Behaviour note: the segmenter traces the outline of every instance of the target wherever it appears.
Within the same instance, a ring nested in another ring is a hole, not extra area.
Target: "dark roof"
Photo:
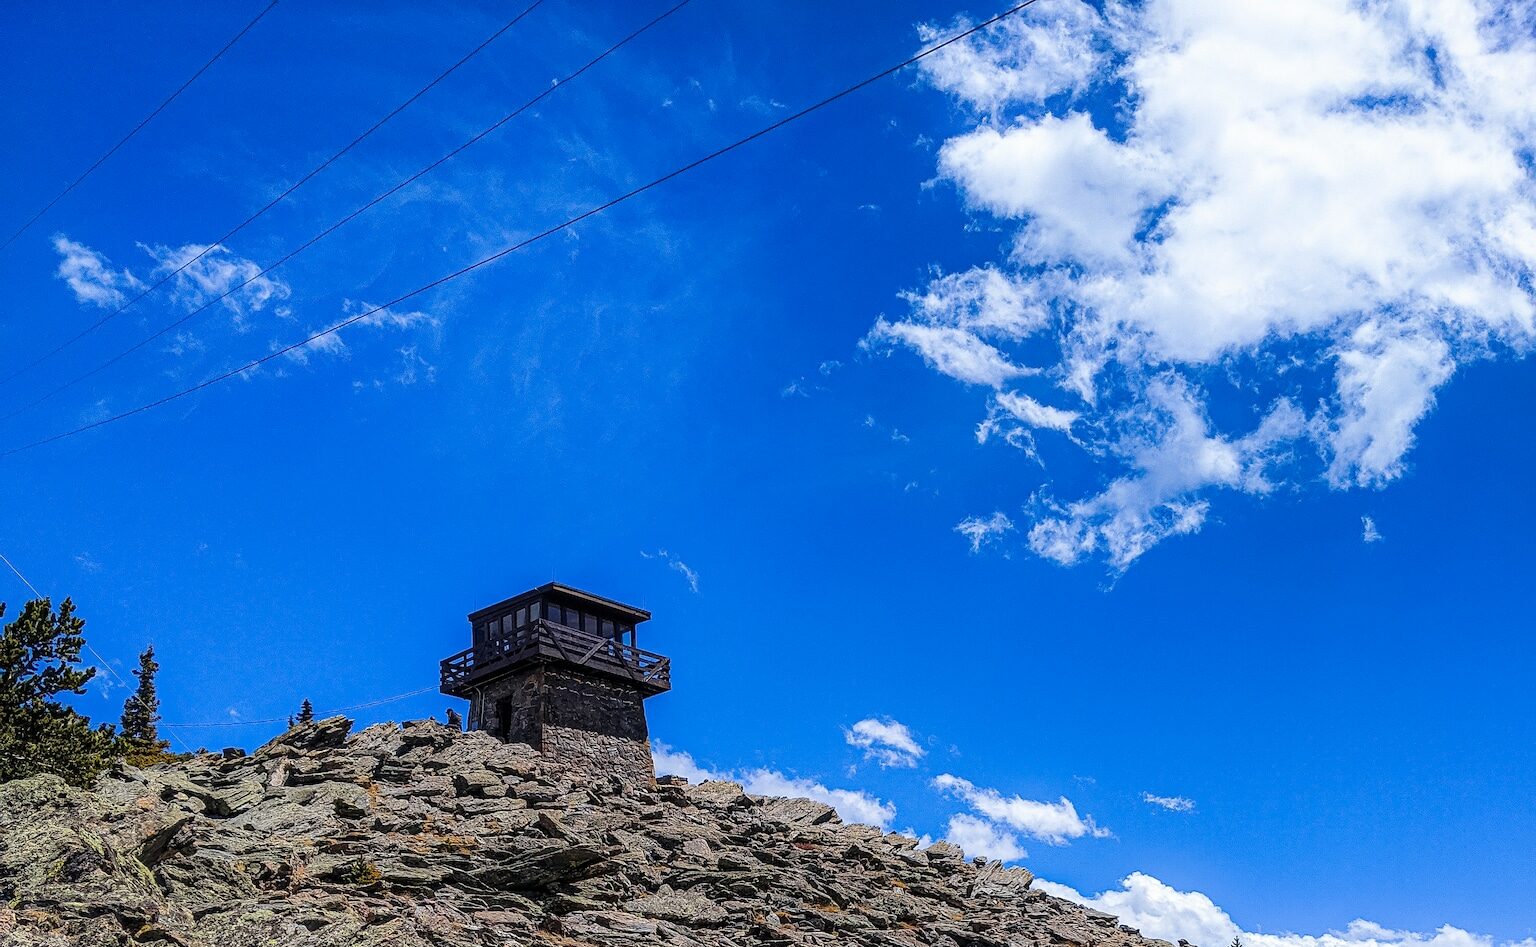
[[[565,599],[592,606],[594,610],[609,613],[629,619],[637,624],[651,619],[651,612],[569,586],[554,582],[550,582],[500,602],[472,612],[468,617],[471,622],[490,615],[503,613],[523,602],[553,593]]]

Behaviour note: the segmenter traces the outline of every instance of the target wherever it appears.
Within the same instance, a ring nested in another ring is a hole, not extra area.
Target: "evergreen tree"
[[[297,723],[301,725],[311,723],[314,719],[314,712],[313,707],[309,699],[305,698],[302,702],[300,710],[297,719]]]
[[[159,702],[156,691],[155,678],[160,666],[154,659],[154,649],[151,645],[139,656],[139,670],[134,672],[138,679],[138,686],[134,694],[125,701],[121,718],[120,749],[126,761],[133,765],[143,767],[174,759],[174,755],[169,752],[169,742],[160,739],[158,734]]]
[[[50,772],[75,785],[87,785],[110,764],[116,745],[115,732],[107,724],[93,730],[88,719],[54,699],[62,694],[84,694],[85,685],[94,677],[95,667],[79,668],[84,622],[75,615],[73,602],[66,598],[55,613],[48,597],[27,602],[20,617],[0,630],[0,782]],[[6,606],[0,602],[0,618]]]

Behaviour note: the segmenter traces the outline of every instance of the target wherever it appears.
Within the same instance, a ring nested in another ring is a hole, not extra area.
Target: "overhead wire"
[[[280,267],[353,220],[455,157],[538,104],[689,4],[692,0],[678,2],[608,47],[581,66],[549,86],[442,156],[403,179],[248,277],[102,362],[0,417],[0,421],[10,420],[42,404],[107,369],[157,339],[176,329]]]
[[[168,272],[117,308],[109,312],[64,341],[1,378],[0,385],[4,385],[50,359],[92,333],[173,279],[261,217],[369,137],[468,62],[546,1],[535,1],[510,19],[462,57],[318,165],[306,173],[269,201],[234,227]]]
[[[225,54],[277,5],[278,0],[272,0],[212,57],[114,145],[98,158],[41,209],[34,214],[0,244],[0,251],[4,250],[86,179],[165,109]]]
[[[95,659],[100,667],[104,668],[125,688],[133,688],[122,676],[89,642],[82,637],[82,643],[86,649]],[[0,552],[0,560],[32,593],[35,599],[47,599],[5,555]],[[171,733],[172,738],[181,745],[184,751],[191,752],[191,748],[175,734]]]
[[[646,183],[529,237],[400,295],[381,305],[369,308],[304,338],[273,350],[267,354],[170,394],[123,411],[0,452],[0,458],[8,457],[109,425],[163,406],[248,372],[313,342],[490,264],[632,199],[851,95],[1027,8],[1038,0],[1024,1],[843,89]]]
[[[431,685],[413,691],[368,701],[362,703],[314,712],[317,717],[327,717],[371,708],[438,691],[438,685]],[[288,722],[289,717],[274,717],[261,719],[245,720],[213,721],[189,723],[162,723],[161,726],[176,729],[204,729],[276,724]]]

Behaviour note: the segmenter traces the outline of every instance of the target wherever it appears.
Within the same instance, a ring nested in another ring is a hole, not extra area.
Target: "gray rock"
[[[336,718],[291,729],[249,756],[204,754],[167,766],[114,768],[89,792],[43,777],[0,785],[0,943],[29,947],[123,947],[146,940],[192,947],[427,947],[487,947],[527,943],[683,947],[838,944],[855,947],[1170,947],[1119,926],[1114,919],[1034,891],[1029,871],[988,862],[966,863],[961,850],[941,842],[919,852],[913,839],[842,822],[821,803],[749,796],[735,783],[659,780],[650,788],[582,780],[524,746],[502,744],[483,732],[462,733],[433,722],[375,725],[352,735],[349,721]]]

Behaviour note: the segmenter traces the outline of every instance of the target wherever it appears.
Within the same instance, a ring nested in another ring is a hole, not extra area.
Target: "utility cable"
[[[5,249],[87,178],[91,174],[140,131],[216,62],[277,5],[278,0],[272,1],[248,23],[210,59],[121,139],[77,177],[61,192],[38,211],[0,244],[0,252]]]
[[[225,381],[238,377],[279,357],[492,263],[634,198],[836,102],[1002,20],[1019,12],[1038,0],[1025,0],[1011,8],[927,48],[895,65],[877,73],[646,183],[536,234],[407,292],[383,304],[358,313],[331,326],[196,384],[122,412],[0,452],[1,459],[111,424],[160,407]]]
[[[63,342],[0,379],[0,385],[6,384],[75,344],[158,289],[247,227],[350,151],[448,77],[542,4],[545,0],[535,0],[532,4],[514,16],[478,45],[340,149],[304,175],[244,220],[116,309],[103,316]]]
[[[87,651],[97,660],[98,666],[103,667],[126,689],[133,689],[116,669],[82,637],[82,642]],[[0,559],[32,593],[35,599],[43,599],[47,598],[30,582],[8,558],[0,553]],[[172,732],[171,736],[188,753],[192,752],[191,748],[176,734]]]
[[[436,684],[408,692],[353,705],[315,712],[316,718],[323,718],[349,712],[371,708],[440,690]],[[176,729],[198,729],[261,725],[268,725],[287,722],[290,718],[286,717],[277,717],[257,720],[239,720],[190,723],[162,723],[161,726]]]
[[[455,157],[571,82],[688,4],[691,0],[680,1],[606,49],[577,69],[544,89],[536,95],[442,156],[378,195],[247,278],[96,366],[0,417],[0,422],[9,420],[32,409],[108,368],[164,335],[182,326],[210,308],[281,266],[370,209]]]

